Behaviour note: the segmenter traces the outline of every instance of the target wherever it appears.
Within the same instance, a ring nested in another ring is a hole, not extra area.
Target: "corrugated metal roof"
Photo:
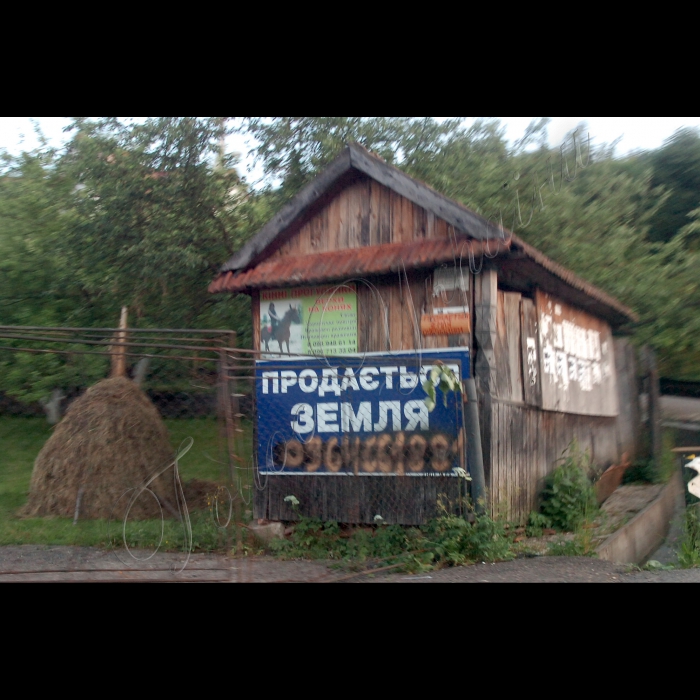
[[[579,277],[563,266],[550,259],[512,233],[512,249],[520,251],[532,261],[567,284],[621,315],[634,322],[639,322],[639,317],[635,312],[610,295]]]
[[[353,278],[390,274],[406,270],[420,269],[461,260],[464,268],[468,270],[470,254],[479,259],[488,245],[489,255],[507,251],[509,246],[502,242],[491,241],[487,244],[461,238],[456,241],[448,239],[431,239],[405,244],[391,244],[338,251],[313,255],[269,260],[243,273],[226,272],[220,275],[209,288],[210,293],[232,292],[236,293],[282,286],[297,286],[347,280]]]

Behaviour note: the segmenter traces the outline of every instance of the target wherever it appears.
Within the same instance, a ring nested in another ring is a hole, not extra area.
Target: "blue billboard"
[[[470,352],[466,349],[443,350],[344,357],[340,359],[311,358],[287,361],[261,361],[256,364],[257,440],[259,472],[264,475],[372,476],[379,477],[404,476],[456,476],[467,469],[462,395],[451,391],[445,398],[438,390],[437,406],[431,412],[425,387],[435,366],[441,364],[450,368],[460,381],[470,377]]]

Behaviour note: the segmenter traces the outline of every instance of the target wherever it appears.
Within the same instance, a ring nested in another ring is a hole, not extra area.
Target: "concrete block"
[[[642,565],[662,546],[669,534],[676,509],[684,497],[684,486],[682,477],[679,472],[662,492],[659,498],[629,523],[610,538],[597,550],[598,557],[602,560],[620,564],[631,564]]]

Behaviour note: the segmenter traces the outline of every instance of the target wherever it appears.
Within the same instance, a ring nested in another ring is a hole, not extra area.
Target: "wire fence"
[[[452,351],[335,357],[282,354],[274,356],[236,347],[236,333],[226,330],[32,328],[0,327],[0,362],[15,372],[29,367],[17,358],[52,358],[41,381],[47,392],[42,403],[22,401],[7,396],[0,400],[0,415],[42,415],[56,422],[87,389],[118,369],[140,385],[167,424],[176,457],[171,465],[154,465],[154,475],[132,485],[128,494],[115,494],[115,501],[152,497],[152,478],[169,474],[175,483],[174,503],[163,511],[162,524],[151,531],[127,519],[109,524],[120,557],[138,564],[141,559],[128,553],[139,546],[152,551],[180,542],[186,567],[191,551],[226,549],[244,553],[259,546],[249,537],[251,521],[295,522],[305,517],[363,527],[385,524],[418,525],[442,514],[468,515],[470,490],[460,378],[468,376],[469,358]],[[454,391],[443,394],[438,390],[443,379],[432,375],[436,367],[445,368],[455,379]],[[84,492],[77,495],[76,514],[85,509]],[[425,386],[431,382],[437,389],[433,406]]]

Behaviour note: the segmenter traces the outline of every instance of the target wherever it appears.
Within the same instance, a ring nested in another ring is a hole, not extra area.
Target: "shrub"
[[[542,497],[542,514],[551,524],[553,528],[563,532],[574,532],[599,512],[595,491],[589,476],[592,467],[590,455],[579,450],[578,445],[574,442],[567,452],[560,465],[547,480]]]

